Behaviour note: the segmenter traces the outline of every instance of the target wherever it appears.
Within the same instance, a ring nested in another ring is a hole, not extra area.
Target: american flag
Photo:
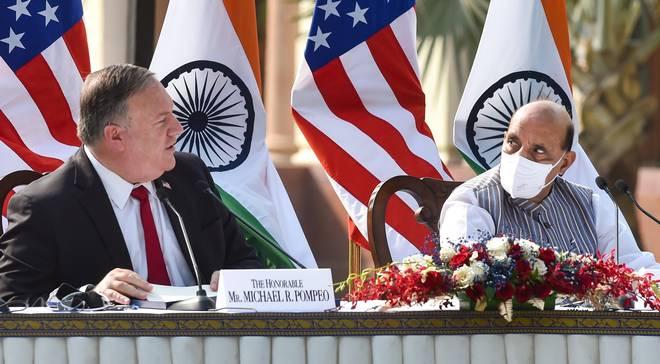
[[[30,169],[42,172],[53,171],[76,150],[80,143],[76,135],[76,126],[79,116],[79,95],[83,79],[90,70],[85,28],[82,19],[82,3],[78,0],[0,0],[0,104],[0,178],[15,170]]]
[[[430,130],[425,122],[425,101],[419,78],[416,51],[416,17],[413,0],[319,0],[316,4],[304,57],[292,93],[292,106],[294,118],[319,159],[350,216],[363,236],[367,235],[366,226],[367,206],[371,192],[379,183],[397,175],[406,175],[451,179],[450,175],[441,161]],[[414,253],[422,246],[429,232],[413,219],[415,204],[412,199],[394,197],[389,204],[387,216],[389,246],[394,259]]]

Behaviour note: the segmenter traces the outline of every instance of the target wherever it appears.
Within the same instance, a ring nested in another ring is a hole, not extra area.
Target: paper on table
[[[189,286],[183,287],[159,285],[152,285],[153,289],[147,297],[146,301],[159,302],[174,302],[195,297],[199,286]],[[211,290],[209,285],[202,285],[202,288],[206,291],[207,296],[214,297],[218,293]]]

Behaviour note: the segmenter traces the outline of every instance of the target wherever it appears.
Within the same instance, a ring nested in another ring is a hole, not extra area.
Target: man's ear
[[[103,134],[103,141],[106,146],[113,150],[122,150],[124,145],[125,139],[125,128],[116,124],[109,124],[104,127]]]
[[[566,172],[569,167],[573,164],[576,158],[576,155],[574,151],[568,151],[563,158],[562,162],[560,165],[560,169],[559,174],[562,175]]]

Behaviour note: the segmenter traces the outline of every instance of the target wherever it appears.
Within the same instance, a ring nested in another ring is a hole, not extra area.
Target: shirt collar
[[[114,205],[120,209],[124,208],[128,200],[133,189],[141,185],[142,185],[148,190],[150,195],[155,196],[155,188],[153,182],[142,183],[135,185],[125,180],[114,172],[106,167],[97,160],[90,149],[86,145],[83,148],[93,167],[99,176],[109,198]]]

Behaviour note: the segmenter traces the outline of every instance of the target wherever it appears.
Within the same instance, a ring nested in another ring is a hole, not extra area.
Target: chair
[[[443,205],[453,190],[463,182],[445,181],[432,178],[420,178],[409,176],[396,176],[379,184],[373,191],[369,202],[367,224],[368,222],[368,238],[374,263],[377,268],[393,261],[392,259],[387,241],[385,226],[385,216],[387,204],[391,196],[400,191],[410,194],[417,202],[420,207],[416,210],[415,214],[417,221],[424,224],[432,231],[437,231],[437,227]]]
[[[41,173],[30,170],[18,170],[20,171],[15,171],[8,174],[1,179],[0,180],[0,200],[1,206],[4,206],[5,201],[10,193],[15,187],[23,185],[27,185],[42,176]],[[0,236],[3,232],[2,224],[0,224]]]

